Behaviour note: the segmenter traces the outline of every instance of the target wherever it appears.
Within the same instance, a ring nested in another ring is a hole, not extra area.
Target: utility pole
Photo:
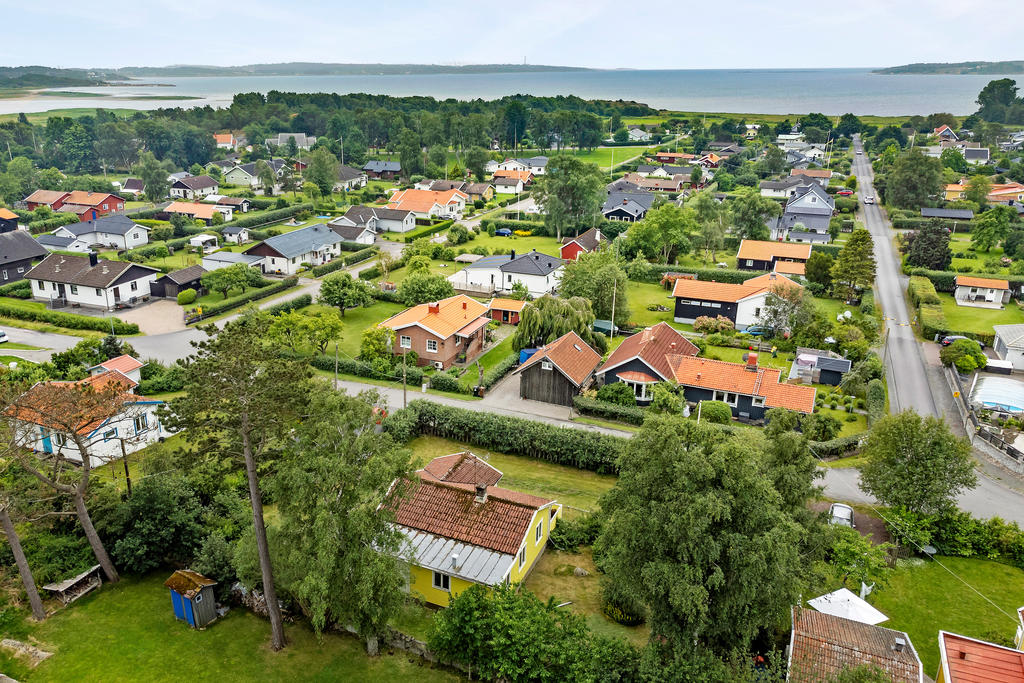
[[[615,327],[614,319],[615,315],[616,296],[617,288],[617,276],[613,281],[613,295],[611,316],[610,327],[610,338],[614,339]]]
[[[338,362],[339,364],[338,355],[338,343],[336,340],[334,344],[335,352],[334,379],[335,389],[337,389],[338,379]]]
[[[122,460],[126,479],[127,493],[130,498],[132,494],[132,488],[129,469],[128,456],[123,437],[120,442],[122,453]]]
[[[403,380],[403,409],[407,407],[407,393],[406,370],[406,353],[402,353],[403,367],[403,372],[402,376]]]

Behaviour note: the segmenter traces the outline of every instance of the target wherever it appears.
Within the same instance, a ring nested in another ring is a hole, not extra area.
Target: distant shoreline
[[[981,61],[946,63],[914,63],[872,70],[872,74],[895,75],[976,75],[1009,76],[1024,74],[1024,60],[1014,60],[1012,61]]]

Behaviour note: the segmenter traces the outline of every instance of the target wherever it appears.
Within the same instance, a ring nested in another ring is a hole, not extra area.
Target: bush
[[[581,395],[576,395],[573,400],[574,407],[578,412],[596,417],[615,420],[637,425],[642,425],[646,414],[645,410],[635,405],[635,397],[632,405],[626,405],[605,400],[591,398]],[[604,386],[625,386],[628,390],[629,386],[619,382]]]
[[[730,408],[726,403],[720,401],[702,400],[699,406],[699,413],[703,419],[711,423],[724,424],[730,423],[732,418],[732,412]]]
[[[839,437],[828,441],[813,441],[809,444],[814,454],[820,458],[836,458],[848,455],[856,451],[862,439],[866,438],[866,433],[857,434]]]
[[[51,231],[62,226],[79,222],[77,215],[70,213],[57,213],[45,219],[30,221],[27,226],[31,234],[38,234]]]
[[[0,303],[0,317],[7,317],[19,320],[46,323],[69,329],[109,332],[113,327],[113,333],[119,335],[130,335],[139,333],[139,325],[126,323],[118,318],[97,318],[42,309],[24,309],[7,305]]]
[[[564,519],[559,520],[555,528],[549,533],[548,543],[553,549],[576,552],[580,546],[589,546],[593,545],[600,533],[602,526],[601,518],[596,514],[592,513],[572,520]]]
[[[27,280],[20,280],[15,282],[10,283],[0,286],[0,296],[22,299],[31,299],[32,295],[31,282]]]
[[[394,366],[388,374],[382,373],[370,363],[346,358],[338,358],[337,365],[339,373],[380,380],[397,381],[402,381],[402,369],[401,365]],[[318,369],[333,372],[335,368],[335,357],[331,355],[323,355],[312,358],[309,364]],[[422,369],[408,364],[406,368],[406,383],[411,386],[418,386],[422,384],[424,374]]]
[[[614,382],[601,386],[596,394],[599,401],[624,407],[636,407],[637,403],[634,391],[630,386],[622,382]]]
[[[203,305],[203,314],[189,320],[190,323],[218,315],[242,306],[248,303],[279,293],[296,286],[298,282],[298,276],[290,276],[277,283],[257,289],[253,289],[239,296],[220,302]]]
[[[422,400],[413,400],[407,408],[389,415],[384,422],[385,429],[401,442],[422,434],[463,441],[473,446],[603,473],[617,473],[619,455],[627,442],[624,438],[503,415],[484,413]]]
[[[411,231],[405,234],[403,241],[406,243],[411,243],[417,239],[435,234],[444,231],[453,225],[454,221],[450,220],[446,220],[435,224],[426,226],[422,228]]]
[[[266,224],[283,220],[305,211],[310,211],[315,207],[310,203],[302,203],[290,207],[268,211],[262,214],[245,216],[231,221],[227,224],[236,227],[251,227]]]
[[[312,304],[312,295],[308,294],[303,295],[287,301],[270,306],[264,309],[267,313],[275,316],[304,308]]]
[[[483,385],[488,390],[515,368],[518,364],[518,354],[512,353],[500,361],[492,368],[484,374]]]
[[[636,626],[642,624],[645,620],[644,614],[622,601],[607,596],[607,591],[603,591],[602,598],[602,613],[614,622],[627,626]]]
[[[188,305],[194,303],[197,297],[197,293],[195,289],[189,288],[179,292],[177,296],[177,303],[180,305]]]
[[[932,282],[927,278],[920,276],[912,276],[909,281],[908,290],[911,300],[914,306],[919,306],[923,303],[928,304],[940,304],[941,301]]]
[[[459,379],[450,375],[441,373],[436,373],[430,377],[429,386],[433,389],[440,391],[455,393],[463,393],[465,394],[472,393],[472,388],[461,383]]]
[[[940,360],[945,365],[954,365],[958,371],[965,374],[984,366],[987,362],[987,358],[976,341],[968,339],[959,339],[940,350]]]

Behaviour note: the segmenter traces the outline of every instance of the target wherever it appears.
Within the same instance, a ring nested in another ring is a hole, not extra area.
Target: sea
[[[545,96],[574,95],[584,98],[638,101],[655,108],[679,111],[782,114],[817,112],[834,115],[850,112],[860,115],[899,116],[940,112],[965,115],[977,110],[976,95],[996,75],[885,75],[871,73],[871,69],[707,69],[703,70],[610,70],[477,74],[160,77],[140,79],[121,86],[59,88],[64,92],[75,92],[76,96],[53,96],[44,91],[19,99],[0,99],[0,114],[41,112],[59,108],[88,107],[151,109],[166,107],[227,106],[236,93],[278,91],[387,94],[398,96],[419,95],[463,100],[494,99],[517,93]],[[158,96],[190,96],[191,100],[152,99]]]

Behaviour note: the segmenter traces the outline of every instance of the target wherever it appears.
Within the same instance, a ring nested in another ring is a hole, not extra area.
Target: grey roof
[[[493,185],[498,186],[516,186],[522,182],[521,178],[509,177],[498,177],[493,179]]]
[[[430,185],[429,190],[434,191],[448,191],[453,189],[461,191],[465,190],[467,183],[463,181],[451,180],[434,180]]]
[[[65,249],[71,245],[75,240],[77,238],[71,237],[61,237],[50,234],[43,234],[36,237],[37,243],[45,247],[55,249]]]
[[[364,175],[362,170],[347,166],[341,165],[338,170],[338,177],[339,181],[345,182],[359,178]]]
[[[974,212],[969,209],[928,208],[921,208],[921,217],[927,217],[970,220],[974,218]]]
[[[352,205],[343,216],[335,218],[327,223],[331,226],[354,224],[360,226],[364,226],[368,224],[371,219],[375,217],[379,220],[397,220],[402,221],[411,213],[407,210],[382,208],[358,205]]]
[[[533,251],[514,258],[509,257],[510,260],[499,267],[503,273],[511,273],[546,276],[563,265],[562,259],[546,255],[539,252]]]
[[[354,242],[365,232],[370,229],[364,224],[356,225],[339,224],[335,223],[329,223],[331,229],[343,239],[350,242]]]
[[[171,187],[183,188],[193,190],[200,190],[218,186],[218,182],[211,177],[206,175],[200,175],[198,176],[191,176],[177,180]]]
[[[509,572],[515,560],[515,556],[428,533],[400,525],[394,525],[405,537],[404,549],[408,554],[408,558],[411,563],[432,570],[437,571],[469,581],[486,585],[496,585],[502,581]],[[457,565],[452,564],[452,555],[457,556]]]
[[[207,272],[206,269],[199,265],[194,265],[171,272],[158,279],[161,280],[168,279],[179,285],[190,283],[200,278],[203,274]]]
[[[1024,349],[1024,324],[1006,324],[1004,325],[994,325],[993,328],[996,337],[1001,338],[1009,348],[1020,349]]]
[[[606,190],[608,193],[619,192],[635,192],[640,190],[639,185],[623,178],[621,178],[606,185]]]
[[[656,165],[642,164],[638,164],[636,172],[639,173],[651,173],[661,167]]]
[[[520,163],[529,166],[546,167],[549,158],[545,156],[535,156],[528,158],[518,158],[514,160]]]
[[[969,147],[962,150],[965,160],[970,160],[974,159],[981,160],[988,160],[990,155],[989,149],[984,147],[976,148],[971,148]]]
[[[591,228],[575,237],[565,237],[562,241],[563,244],[568,244],[574,241],[588,251],[592,251],[599,247],[601,243],[607,241],[597,228]]]
[[[487,182],[479,182],[467,184],[463,191],[471,195],[474,194],[484,194],[487,190],[487,189],[492,187],[491,183]]]
[[[187,171],[182,171],[169,174],[168,179],[172,182],[191,176],[191,174]]]
[[[207,167],[213,166],[217,166],[223,170],[229,170],[233,168],[237,165],[237,160],[231,159],[224,159],[222,160],[217,160],[211,161],[206,164]]]
[[[242,197],[220,196],[216,202],[218,205],[233,206],[241,206],[252,203],[248,198]]]
[[[842,358],[837,359],[825,356],[818,356],[816,363],[816,367],[820,370],[834,371],[842,373],[850,372],[852,364],[850,360]]]
[[[266,239],[262,244],[272,248],[285,258],[293,258],[343,241],[342,237],[335,232],[331,227],[323,224],[317,224]]]
[[[370,160],[366,162],[362,168],[363,170],[377,173],[386,172],[401,172],[401,166],[399,161]]]
[[[688,175],[692,174],[693,166],[662,165],[661,167],[671,176],[678,175]]]
[[[309,147],[315,144],[317,138],[314,136],[308,136],[304,133],[294,133],[287,132],[283,133],[278,133],[275,137],[267,138],[266,143],[271,145],[282,146],[286,145],[289,138],[294,138],[297,147]]]
[[[42,246],[28,233],[24,231],[16,230],[0,234],[0,266],[10,262],[47,256],[47,250]]]
[[[655,198],[653,194],[646,192],[611,192],[603,205],[602,210],[605,213],[611,211],[620,206],[628,206],[629,202],[636,204],[644,211],[650,210]]]
[[[227,235],[235,235],[247,230],[247,228],[243,227],[228,225],[223,228],[222,234]]]
[[[402,221],[413,212],[401,209],[382,208],[374,207],[373,210],[378,219]]]
[[[227,251],[221,251],[210,254],[204,255],[202,260],[209,260],[215,262],[229,263],[233,264],[238,263],[244,263],[251,265],[263,260],[263,256]]]
[[[269,160],[265,160],[275,173],[279,173],[286,163],[283,159],[275,158]],[[258,162],[251,162],[236,167],[240,169],[251,176],[256,176],[256,166]]]
[[[126,235],[130,230],[139,229],[149,232],[149,228],[135,223],[129,218],[122,214],[112,214],[95,220],[69,224],[61,227],[60,229],[67,230],[77,237],[85,234],[101,232],[111,234]]]
[[[822,187],[815,182],[811,182],[806,185],[802,185],[797,188],[794,195],[787,201],[786,212],[793,213],[831,216],[835,207],[835,202]],[[793,207],[795,204],[808,194],[815,194],[821,201],[821,205]]]
[[[122,189],[128,191],[135,191],[142,192],[144,189],[144,185],[141,179],[135,178],[126,178],[122,185]]]
[[[132,268],[158,273],[157,269],[132,263],[104,260],[98,260],[97,266],[91,266],[89,257],[59,254],[50,254],[24,275],[28,279],[32,279],[99,288],[106,288]]]
[[[790,176],[778,181],[762,181],[758,184],[760,189],[788,189],[791,187],[798,186],[807,181],[798,176]]]

